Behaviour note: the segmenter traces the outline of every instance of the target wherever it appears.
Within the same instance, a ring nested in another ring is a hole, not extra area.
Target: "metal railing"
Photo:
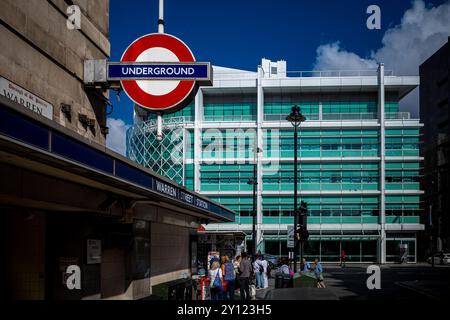
[[[388,120],[409,120],[411,119],[410,114],[409,112],[398,112],[394,113],[385,113],[385,119]]]
[[[223,121],[230,122],[237,121],[235,122],[244,121],[256,121],[256,116],[254,115],[215,115],[213,116],[207,115],[204,116],[204,121],[218,122]]]
[[[369,69],[365,70],[321,70],[313,71],[286,71],[287,76],[306,77],[348,77],[377,76],[379,71],[376,69]],[[385,70],[385,76],[394,76],[393,70]]]
[[[377,113],[324,113],[322,116],[322,120],[326,121],[329,120],[372,120],[377,119]]]
[[[193,122],[193,117],[191,116],[180,116],[176,117],[172,117],[164,118],[162,119],[163,123],[163,126],[167,126],[183,124],[184,123]],[[154,130],[157,124],[155,119],[151,119],[144,121],[135,123],[132,127],[142,127],[142,129],[146,131],[150,130]]]
[[[358,121],[361,120],[374,120],[378,119],[378,113],[374,112],[369,113],[323,113],[321,120],[319,114],[305,114],[306,120],[314,120],[331,121],[354,120]],[[397,112],[395,113],[385,113],[385,120],[410,120],[411,118],[409,112]],[[286,121],[287,114],[268,114],[264,116],[264,121]]]
[[[263,78],[267,79],[272,78],[284,78],[295,77],[306,78],[323,77],[327,78],[332,77],[372,77],[378,75],[378,69],[367,69],[365,70],[321,70],[299,71],[287,71],[272,75],[263,71]],[[247,80],[257,80],[257,73],[252,71],[244,71],[238,72],[229,70],[225,70],[215,69],[214,71],[215,77],[214,81],[224,81]],[[394,76],[393,70],[385,70],[385,76]]]
[[[305,114],[306,119],[311,121],[316,121],[320,120],[325,121],[358,120],[374,120],[378,118],[378,113],[324,113],[321,120],[318,114]],[[215,116],[205,115],[202,121],[218,122],[222,121],[227,122],[256,121],[256,115],[221,115]],[[163,118],[163,125],[169,125],[193,122],[194,118],[191,116],[180,116],[176,117],[171,117]],[[411,120],[410,112],[396,112],[394,113],[385,113],[385,120]],[[264,121],[274,121],[279,122],[286,121],[286,114],[268,114],[264,115]],[[134,124],[147,128],[153,128],[156,124],[156,118]]]
[[[286,121],[287,114],[268,114],[264,115],[264,120],[267,121]],[[302,114],[305,116],[306,120],[319,120],[319,115],[317,114],[310,114],[304,113],[306,114]]]

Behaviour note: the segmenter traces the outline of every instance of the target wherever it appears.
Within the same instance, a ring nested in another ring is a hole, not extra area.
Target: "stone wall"
[[[105,144],[105,136],[101,131],[101,126],[106,126],[106,105],[101,96],[108,97],[108,93],[101,90],[86,90],[83,84],[83,61],[87,59],[101,59],[108,58],[110,54],[109,31],[109,0],[98,0],[94,1],[84,0],[75,1],[53,0],[1,0],[0,5],[0,37],[2,45],[0,52],[0,75],[47,101],[53,105],[53,120],[87,138],[101,144]],[[70,1],[79,6],[81,11],[81,29],[68,30],[67,25],[67,16],[66,11]],[[79,120],[79,114],[85,115],[90,119],[95,119],[95,125],[93,129],[83,125]],[[61,111],[61,104],[71,105],[71,122]]]

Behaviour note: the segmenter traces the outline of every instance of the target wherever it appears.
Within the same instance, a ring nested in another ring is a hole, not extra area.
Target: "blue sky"
[[[209,61],[216,65],[251,70],[255,70],[263,57],[273,60],[285,59],[289,71],[307,70],[329,68],[361,68],[361,59],[367,59],[366,65],[372,65],[374,59],[386,61],[386,68],[398,68],[398,73],[407,74],[417,74],[419,64],[435,50],[441,46],[450,32],[450,1],[432,0],[349,0],[345,1],[327,0],[314,1],[272,0],[192,0],[188,1],[176,0],[165,0],[165,31],[182,39],[192,50],[198,61]],[[158,7],[158,0],[136,0],[130,1],[110,0],[110,25],[111,61],[119,61],[123,52],[130,43],[140,36],[157,31]],[[109,117],[122,120],[127,125],[132,124],[133,104],[123,92],[119,102],[111,95],[114,111]],[[370,30],[366,28],[367,6],[377,4],[381,9],[381,30]],[[400,54],[394,53],[395,43],[401,43],[405,51]],[[405,52],[410,52],[411,61],[405,60]],[[433,23],[436,19],[441,23]],[[425,32],[419,32],[421,27]],[[412,40],[406,39],[420,37]]]

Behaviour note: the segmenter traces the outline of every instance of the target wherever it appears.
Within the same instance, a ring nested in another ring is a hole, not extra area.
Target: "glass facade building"
[[[201,87],[192,104],[177,113],[163,116],[164,128],[164,141],[157,142],[155,116],[147,113],[137,106],[135,110],[135,123],[127,132],[127,155],[132,159],[174,180],[223,204],[236,212],[235,223],[207,225],[205,230],[218,231],[245,231],[251,240],[253,200],[253,186],[247,183],[253,177],[255,164],[257,175],[257,247],[263,252],[287,257],[287,227],[293,224],[294,156],[293,126],[285,119],[293,105],[298,105],[306,119],[299,128],[298,148],[299,170],[299,199],[308,202],[308,227],[310,238],[303,250],[307,259],[317,257],[323,261],[338,261],[343,248],[351,262],[394,262],[398,260],[401,246],[407,247],[409,261],[416,262],[417,233],[424,229],[421,222],[419,174],[422,160],[419,154],[421,122],[417,119],[411,119],[409,113],[399,111],[399,101],[420,84],[418,77],[396,76],[384,71],[382,64],[378,70],[359,72],[311,72],[288,74],[285,61],[273,62],[263,59],[261,66],[254,72],[214,67],[214,87]]]

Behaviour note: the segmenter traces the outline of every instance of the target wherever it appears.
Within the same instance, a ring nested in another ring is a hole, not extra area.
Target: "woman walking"
[[[235,272],[234,265],[230,260],[228,256],[224,256],[222,267],[224,281],[228,284],[226,285],[227,289],[224,293],[224,299],[227,300],[234,300],[235,286],[236,273]]]
[[[268,269],[269,265],[267,260],[265,259],[263,255],[261,255],[260,258],[260,264],[263,268],[262,277],[262,287],[263,289],[267,289],[268,287],[268,274],[269,270]]]
[[[211,300],[222,300],[223,285],[222,287],[223,276],[222,271],[220,267],[219,260],[216,258],[211,260],[211,267],[209,271],[208,275],[210,282],[210,286]]]
[[[263,267],[260,262],[261,256],[259,255],[257,255],[255,260],[253,263],[253,268],[256,279],[256,289],[260,289],[263,288],[263,281],[262,283],[263,275]]]

